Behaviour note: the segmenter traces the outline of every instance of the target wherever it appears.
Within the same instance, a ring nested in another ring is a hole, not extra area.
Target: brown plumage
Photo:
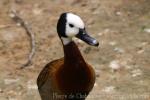
[[[53,61],[47,64],[44,68],[40,73],[37,80],[38,89],[42,100],[85,100],[85,99],[93,87],[95,82],[95,73],[92,67],[87,63],[86,63],[81,54],[76,44],[72,41],[65,45],[63,44],[64,56],[63,58],[56,60]],[[61,41],[63,42],[63,40]]]

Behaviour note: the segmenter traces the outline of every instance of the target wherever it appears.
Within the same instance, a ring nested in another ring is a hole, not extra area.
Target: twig
[[[34,34],[31,29],[32,28],[28,26],[30,25],[22,19],[16,12],[15,10],[12,10],[10,14],[10,17],[18,24],[23,27],[26,31],[26,32],[30,38],[31,41],[30,42],[31,46],[31,50],[29,56],[28,55],[28,60],[25,64],[21,66],[21,70],[22,69],[30,65],[31,65],[32,59],[35,54],[35,48],[36,50],[35,43],[35,38]]]

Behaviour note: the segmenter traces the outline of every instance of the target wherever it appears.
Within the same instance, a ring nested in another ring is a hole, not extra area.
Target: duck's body
[[[42,100],[85,100],[85,99],[93,87],[95,82],[95,73],[93,69],[90,65],[86,63],[81,54],[76,44],[72,41],[70,41],[62,39],[63,44],[64,56],[63,58],[53,61],[46,65],[39,75],[38,80],[37,78],[37,83],[40,95],[41,95]]]
[[[38,84],[40,95],[41,93],[42,100],[80,100],[84,100],[84,99],[91,90],[92,89],[95,82],[95,73],[92,67],[86,63],[80,53],[80,52],[75,43],[71,42],[71,43],[65,46],[64,47],[65,57],[51,62],[52,63],[47,64],[40,74],[38,78],[37,84]],[[69,97],[65,98],[65,96],[69,96],[70,95],[74,96],[77,98]],[[70,50],[71,48],[71,52]],[[63,96],[64,94],[64,98]],[[60,99],[59,97],[60,95]]]

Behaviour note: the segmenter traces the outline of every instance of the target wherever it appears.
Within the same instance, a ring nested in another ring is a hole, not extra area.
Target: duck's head
[[[88,44],[90,45],[97,46],[99,45],[98,41],[93,38],[90,36],[88,34],[85,29],[85,27],[84,23],[80,17],[79,16],[72,13],[62,13],[60,17],[57,24],[57,30],[58,34],[62,41],[64,45],[65,45],[69,44],[72,40],[73,37],[76,37],[82,40]]]

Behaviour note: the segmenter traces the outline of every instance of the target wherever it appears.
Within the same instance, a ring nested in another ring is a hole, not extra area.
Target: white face
[[[72,40],[73,37],[75,37],[85,42],[90,45],[97,46],[99,45],[98,41],[95,40],[95,39],[88,35],[88,34],[85,29],[85,26],[81,18],[78,16],[72,13],[63,13],[60,17],[60,18],[57,25],[57,30],[60,37],[64,45],[65,45],[69,44]],[[61,32],[62,30],[62,34]]]
[[[74,14],[70,13],[68,13],[67,15],[66,22],[67,20],[66,25],[66,32],[65,32],[68,38],[72,38],[73,37],[79,33],[79,29],[84,29],[84,24],[81,18],[78,16]]]

